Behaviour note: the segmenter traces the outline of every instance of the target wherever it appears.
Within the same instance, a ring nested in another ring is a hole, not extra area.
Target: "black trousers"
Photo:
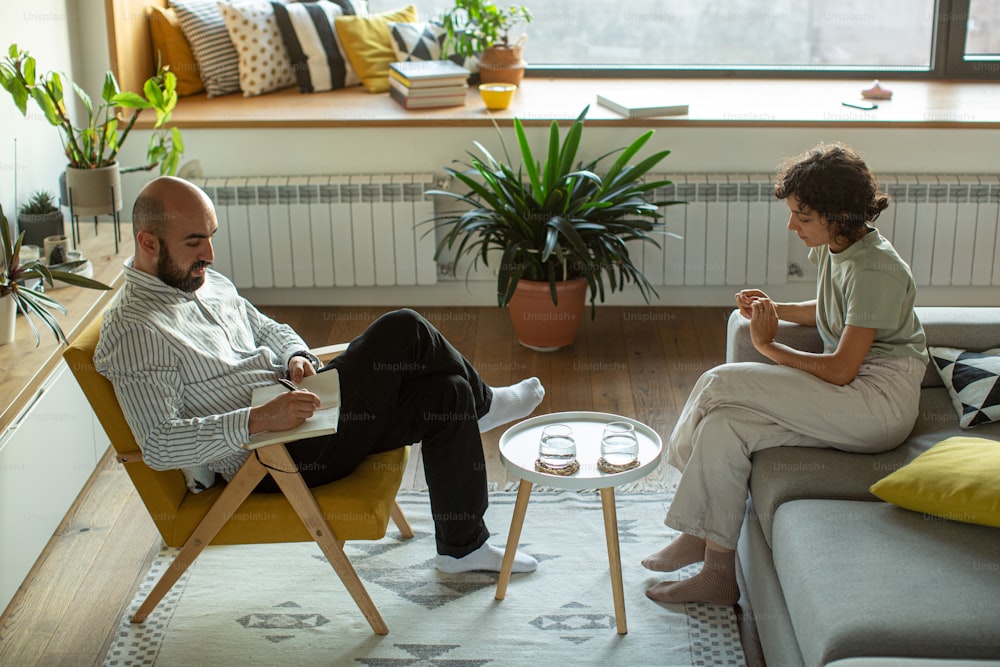
[[[309,487],[322,485],[349,475],[366,456],[420,442],[434,523],[438,553],[460,558],[480,547],[490,536],[483,519],[488,503],[485,461],[477,420],[488,412],[493,394],[470,363],[427,320],[414,311],[404,308],[382,316],[319,372],[334,368],[339,371],[342,403],[338,431],[334,434],[288,443],[288,450]],[[278,491],[273,479],[267,477],[256,490],[268,492]]]

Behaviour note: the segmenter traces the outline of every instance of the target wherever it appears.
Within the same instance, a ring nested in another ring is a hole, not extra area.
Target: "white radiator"
[[[432,226],[419,224],[433,216],[433,202],[423,196],[432,185],[432,174],[236,178],[212,178],[194,181],[215,202],[220,228],[214,240],[215,268],[231,278],[239,288],[264,288],[431,285],[437,282],[437,267],[433,258],[435,245],[433,233],[425,234]]]
[[[423,196],[434,184],[434,174],[416,174],[243,178],[214,178],[195,181],[214,200],[221,223],[215,242],[216,267],[242,288],[386,286],[432,285],[439,280],[439,268],[434,261],[435,237],[426,221],[433,217],[435,202]],[[672,180],[674,184],[657,190],[656,199],[689,202],[661,209],[667,230],[682,237],[661,236],[659,250],[650,244],[635,244],[635,261],[654,286],[760,286],[812,280],[815,275],[802,244],[786,227],[789,213],[785,202],[774,198],[772,174],[670,174],[649,176],[654,180]],[[880,175],[880,183],[894,201],[875,223],[910,265],[918,286],[1000,286],[1000,175]],[[473,280],[492,280],[490,271],[479,269],[470,276]]]
[[[789,215],[786,203],[773,197],[773,176],[746,174],[673,174],[649,178],[673,180],[674,184],[657,190],[657,199],[684,200],[687,204],[661,208],[668,230],[684,238],[664,237],[659,251],[649,244],[641,244],[641,269],[654,285],[713,285],[752,286],[813,279],[816,273],[806,259],[806,248],[786,227]],[[892,204],[874,223],[910,265],[918,286],[1000,286],[1000,175],[880,175],[880,186],[892,196]]]

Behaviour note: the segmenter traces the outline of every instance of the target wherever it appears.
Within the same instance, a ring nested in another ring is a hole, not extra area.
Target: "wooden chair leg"
[[[294,463],[283,444],[275,444],[256,450],[264,464],[314,539],[322,550],[376,634],[387,635],[389,630],[325,518],[316,500],[295,468]]]
[[[404,539],[410,539],[414,537],[413,531],[407,520],[403,511],[396,501],[394,499],[390,515],[393,522],[397,527]]]
[[[266,468],[252,455],[242,466],[220,495],[209,511],[195,529],[155,586],[132,617],[131,623],[142,623],[171,588],[241,505],[267,473]]]

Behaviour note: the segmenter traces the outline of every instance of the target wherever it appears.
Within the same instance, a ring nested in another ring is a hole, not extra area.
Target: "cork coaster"
[[[612,474],[630,470],[639,466],[639,460],[634,460],[627,464],[621,465],[616,465],[609,463],[604,457],[600,457],[597,463],[597,466],[600,471],[605,473]]]
[[[575,459],[569,464],[562,468],[553,468],[543,463],[540,459],[536,459],[535,464],[535,470],[543,473],[561,476],[568,476],[573,474],[578,471],[580,467],[579,462]]]

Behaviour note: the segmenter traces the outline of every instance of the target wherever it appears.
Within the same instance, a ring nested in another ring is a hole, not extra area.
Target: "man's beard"
[[[165,244],[161,240],[156,267],[156,274],[159,279],[170,286],[186,292],[193,292],[202,286],[205,280],[204,276],[191,276],[191,271],[209,266],[210,262],[199,261],[185,269],[172,260],[167,251]]]

